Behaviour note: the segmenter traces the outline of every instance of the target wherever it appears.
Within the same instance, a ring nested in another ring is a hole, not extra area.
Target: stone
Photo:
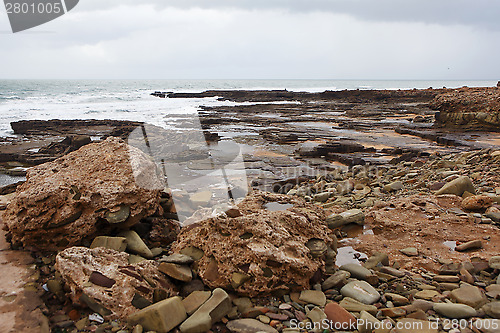
[[[365,217],[364,212],[359,209],[352,209],[339,214],[334,214],[327,217],[326,220],[328,227],[332,229],[335,228],[352,223],[355,223],[359,225],[363,225]]]
[[[330,197],[331,193],[329,192],[323,192],[321,193],[316,194],[313,196],[313,200],[319,202],[326,202]]]
[[[257,332],[272,333],[278,333],[278,331],[272,327],[261,322],[255,319],[247,318],[243,319],[239,319],[230,321],[226,324],[227,330],[228,328],[231,332],[238,333],[253,333]]]
[[[123,206],[129,206],[129,217],[121,225],[132,225],[138,222],[141,218],[153,215],[159,209],[160,191],[163,187],[163,180],[157,176],[155,163],[139,150],[129,146],[117,138],[111,137],[100,143],[92,143],[56,160],[28,169],[26,182],[18,187],[16,194],[4,213],[3,219],[11,234],[13,244],[35,247],[42,250],[55,251],[79,244],[85,238],[94,238],[96,234],[105,234],[117,226],[116,224],[102,223],[108,212],[118,210]]]
[[[486,217],[491,219],[493,221],[498,223],[499,221],[500,223],[500,212],[487,212],[485,215]]]
[[[436,195],[449,194],[453,194],[458,196],[462,196],[466,191],[475,194],[476,192],[473,184],[470,178],[466,176],[461,176],[447,183],[440,189],[435,193]]]
[[[410,303],[408,299],[408,298],[405,297],[401,295],[393,293],[385,293],[384,295],[386,298],[387,299],[392,301],[394,305],[399,306],[401,306],[406,305]]]
[[[211,295],[211,291],[194,291],[188,296],[182,300],[185,309],[187,314],[190,315],[192,314],[202,305],[209,299]]]
[[[162,262],[175,264],[184,265],[188,265],[194,262],[194,259],[190,256],[178,253],[175,253],[168,256],[163,257],[158,261]]]
[[[398,181],[391,183],[384,186],[383,188],[385,192],[394,192],[399,190],[403,188],[403,183],[399,181]]]
[[[247,297],[242,297],[240,298],[236,298],[232,300],[233,304],[237,306],[239,312],[244,313],[248,311],[249,309],[253,307],[253,304],[251,300]]]
[[[163,262],[158,266],[158,270],[164,273],[170,277],[177,280],[185,282],[188,282],[192,280],[192,272],[190,268],[188,266],[175,264],[171,263],[167,263]]]
[[[387,266],[389,265],[389,259],[387,254],[383,253],[376,253],[367,259],[363,266],[368,269],[372,269],[380,265]]]
[[[494,256],[490,258],[488,263],[490,268],[495,269],[500,269],[500,256]]]
[[[349,272],[345,271],[337,271],[337,272],[327,278],[322,284],[322,289],[325,290],[331,289],[336,287],[345,285],[347,283],[347,279],[352,275]]]
[[[500,285],[496,284],[492,284],[487,287],[486,288],[486,295],[494,299],[500,299]]]
[[[372,333],[377,328],[381,327],[381,322],[372,315],[369,313],[365,311],[361,311],[360,314],[357,329],[360,333]]]
[[[132,325],[140,324],[146,331],[155,331],[159,333],[165,333],[169,332],[187,318],[187,315],[180,297],[173,297],[149,306],[129,316],[126,320]]]
[[[344,264],[346,265],[342,265],[339,269],[341,270],[348,271],[353,278],[361,279],[365,280],[368,277],[372,275],[372,272],[368,269],[358,264]]]
[[[365,311],[374,314],[376,314],[378,310],[379,309],[375,306],[362,303],[350,297],[345,297],[340,301],[340,306],[346,310],[352,312],[358,312]]]
[[[405,276],[405,273],[399,270],[389,266],[384,266],[380,268],[380,272],[391,275],[396,277],[401,278]]]
[[[179,328],[182,333],[203,333],[209,330],[213,324],[219,321],[228,313],[232,310],[232,306],[231,301],[227,293],[222,289],[218,288],[212,291],[212,296],[202,305],[186,320],[181,324]]]
[[[434,311],[438,313],[443,316],[454,319],[464,319],[476,316],[477,314],[475,309],[469,306],[464,304],[444,303],[435,303],[433,307]]]
[[[325,214],[322,208],[305,202],[304,198],[254,191],[236,206],[243,215],[232,219],[225,216],[213,217],[182,229],[176,242],[172,244],[172,252],[190,255],[184,251],[188,248],[197,249],[208,255],[204,255],[196,262],[199,276],[209,288],[236,286],[235,291],[239,295],[252,297],[271,293],[275,291],[294,291],[310,289],[310,280],[324,264],[322,258],[313,258],[310,254],[311,250],[307,246],[310,240],[323,240],[329,248],[334,248],[335,239],[330,237],[328,227],[324,224]],[[286,203],[294,206],[285,210],[271,211],[263,207],[270,202]],[[251,283],[234,284],[233,272],[251,276]]]
[[[339,323],[337,327],[342,327],[342,330],[348,331],[357,329],[357,325],[356,318],[337,303],[335,302],[331,302],[326,305],[324,311],[328,320],[335,324],[335,323]]]
[[[471,211],[476,211],[486,209],[492,205],[493,201],[491,197],[484,195],[474,195],[463,199],[461,205],[463,209]]]
[[[320,308],[316,306],[317,307],[315,307],[307,313],[306,317],[310,319],[313,323],[322,323],[326,318],[327,320],[327,316],[324,311]]]
[[[106,213],[104,217],[109,223],[113,224],[117,224],[122,223],[126,221],[130,215],[130,207],[126,205],[122,205],[114,208]]]
[[[460,280],[461,279],[457,276],[447,275],[437,275],[433,277],[433,280],[437,282],[454,283],[458,283]]]
[[[304,302],[317,305],[322,307],[325,306],[326,302],[326,298],[325,294],[321,291],[315,290],[305,290],[300,293],[299,299]]]
[[[455,250],[461,252],[469,250],[479,249],[483,247],[482,242],[481,240],[473,240],[459,245],[455,247]]]
[[[73,247],[60,252],[56,257],[55,269],[60,273],[62,279],[70,290],[69,295],[75,303],[84,302],[95,311],[109,319],[123,319],[137,311],[132,302],[137,294],[153,304],[154,290],[161,290],[167,297],[176,296],[175,288],[168,278],[158,270],[156,264],[151,261],[145,261],[129,266],[128,254],[101,247],[92,249],[81,247]]]
[[[487,304],[482,307],[482,310],[489,316],[496,319],[500,319],[500,302],[496,301],[498,302],[492,302]]]
[[[350,297],[361,302],[365,304],[369,304],[370,305],[376,302],[380,299],[380,295],[375,288],[374,288],[369,284],[365,281],[351,281],[340,290],[341,294],[345,297]]]
[[[479,308],[487,302],[487,298],[483,293],[478,287],[469,285],[465,283],[463,283],[460,288],[454,290],[450,292],[450,297],[458,303],[466,304],[474,308]]]
[[[122,237],[115,237],[101,236],[97,236],[93,241],[90,246],[90,248],[102,247],[114,250],[121,252],[125,250],[127,246],[127,242],[126,238]]]
[[[129,230],[123,232],[119,234],[120,237],[124,237],[127,242],[127,250],[133,253],[149,259],[154,257],[151,251],[140,237],[135,231]]]
[[[181,254],[191,257],[194,261],[197,261],[201,259],[204,255],[204,251],[198,248],[191,246],[187,246],[180,251]]]
[[[440,293],[434,290],[423,290],[418,292],[413,296],[418,299],[431,300],[436,297],[440,296]]]
[[[408,256],[418,256],[418,250],[414,247],[409,247],[407,248],[401,249],[400,252]]]
[[[231,276],[231,286],[235,289],[236,289],[242,285],[244,283],[251,279],[251,276],[248,275],[243,273],[238,272],[234,272]]]
[[[384,308],[380,310],[381,315],[391,318],[402,317],[406,315],[407,313],[406,309],[402,307],[391,307],[387,308]]]

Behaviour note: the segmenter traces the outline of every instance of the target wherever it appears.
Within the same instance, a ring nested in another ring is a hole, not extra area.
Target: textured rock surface
[[[438,95],[430,104],[430,108],[440,111],[436,117],[437,122],[442,125],[451,126],[458,126],[470,128],[500,128],[500,89],[496,88],[461,88]]]
[[[72,247],[61,252],[57,255],[55,268],[59,272],[71,291],[71,297],[75,303],[82,303],[82,293],[107,309],[106,317],[113,318],[124,318],[139,310],[132,305],[132,301],[137,294],[152,303],[154,293],[162,294],[166,297],[176,295],[174,287],[165,275],[158,271],[155,263],[151,261],[143,261],[134,265],[128,265],[128,254],[100,247],[93,249],[81,247]]]
[[[114,226],[107,221],[122,221],[128,225],[133,224],[141,218],[155,213],[159,206],[159,191],[140,188],[136,185],[134,175],[144,183],[149,183],[153,187],[160,188],[161,183],[154,175],[154,164],[142,153],[115,138],[110,138],[102,143],[86,145],[77,151],[51,162],[33,168],[28,171],[26,183],[18,187],[16,195],[4,213],[4,219],[12,235],[13,243],[36,247],[46,250],[55,250],[79,244],[83,238],[105,232]],[[134,161],[134,173],[130,160]],[[129,213],[123,218],[124,211]]]
[[[305,245],[310,239],[324,240],[328,244],[334,244],[328,233],[328,229],[324,223],[325,217],[323,210],[307,203],[300,198],[260,192],[254,192],[238,205],[243,216],[234,218],[213,218],[183,229],[173,247],[173,252],[180,252],[184,249],[194,247],[203,250],[204,254],[197,263],[200,277],[204,280],[205,284],[211,287],[234,288],[238,293],[251,296],[268,293],[279,290],[298,290],[309,289],[309,280],[325,264],[321,258],[313,259],[310,255],[310,249]],[[263,206],[269,202],[280,202],[294,205],[294,207],[283,211],[268,212]],[[244,275],[249,278],[245,280],[240,278]]]

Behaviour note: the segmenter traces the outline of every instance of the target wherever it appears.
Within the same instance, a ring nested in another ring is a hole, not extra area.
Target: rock
[[[104,219],[107,213],[123,206],[128,206],[130,210],[129,216],[123,224],[132,225],[144,217],[154,214],[159,208],[160,193],[159,188],[163,188],[163,181],[155,174],[155,164],[141,152],[115,138],[110,138],[101,143],[89,144],[76,151],[51,162],[31,168],[27,171],[27,181],[17,188],[16,194],[4,214],[3,219],[12,235],[12,243],[27,246],[33,246],[45,250],[56,250],[80,244],[83,238],[94,238],[97,233],[104,233],[117,225],[106,224],[102,225],[97,222]]]
[[[127,250],[133,253],[149,259],[153,258],[153,254],[144,242],[136,232],[131,230],[122,232],[118,235],[125,238],[127,242]]]
[[[125,251],[125,250],[127,246],[127,242],[126,238],[122,237],[117,237],[99,236],[94,239],[90,247],[91,248],[102,247],[114,250],[121,252]]]
[[[350,297],[363,303],[371,305],[380,299],[380,294],[371,285],[364,281],[352,281],[346,285],[340,290],[341,294],[345,297]]]
[[[326,298],[325,294],[321,291],[313,290],[305,290],[300,293],[299,299],[304,302],[317,305],[322,307],[325,306],[326,302]]]
[[[328,247],[324,241],[323,240],[315,239],[310,239],[306,244],[310,251],[311,256],[313,256],[313,258],[317,258],[321,257],[328,251]]]
[[[257,332],[274,333],[278,333],[278,331],[272,327],[268,325],[264,324],[259,321],[255,319],[246,318],[244,319],[239,319],[230,321],[226,324],[227,330],[228,328],[231,332],[238,333],[253,333]]]
[[[217,288],[212,292],[212,296],[185,321],[181,324],[179,328],[182,333],[203,333],[209,330],[213,324],[222,319],[225,315],[231,311],[232,307],[231,301],[227,293],[223,289]]]
[[[174,254],[167,256],[162,257],[159,261],[161,262],[177,264],[182,265],[188,265],[194,262],[193,258],[184,254],[174,253]]]
[[[437,275],[433,277],[433,280],[437,282],[452,283],[457,283],[461,280],[460,279],[458,276],[446,275]]]
[[[399,270],[389,266],[384,266],[380,268],[380,272],[394,276],[400,278],[405,276],[405,273]]]
[[[408,256],[418,256],[418,250],[414,247],[409,247],[407,248],[401,249],[400,252]]]
[[[326,202],[330,197],[331,193],[329,192],[323,192],[321,193],[316,194],[313,196],[313,200],[319,202]]]
[[[329,321],[333,323],[334,327],[342,327],[342,330],[346,331],[357,330],[357,323],[356,318],[337,303],[335,302],[331,302],[326,305],[324,311]]]
[[[365,215],[361,210],[357,209],[352,209],[339,214],[335,214],[328,216],[326,220],[328,227],[332,229],[340,226],[345,225],[352,223],[355,223],[360,225],[364,224]]]
[[[324,311],[320,308],[316,306],[317,307],[315,307],[307,313],[306,317],[310,319],[313,323],[322,323],[326,318],[327,320],[327,316]]]
[[[372,305],[368,305],[360,302],[350,297],[344,297],[340,303],[340,306],[346,310],[352,312],[358,312],[365,311],[374,314],[376,314],[378,310],[376,306]]]
[[[488,212],[484,215],[489,218],[495,222],[500,222],[500,212]]]
[[[147,307],[129,316],[127,320],[131,325],[135,325],[140,324],[146,331],[155,331],[159,333],[165,333],[169,332],[187,318],[186,312],[180,297],[173,297]]]
[[[100,247],[92,249],[80,247],[72,247],[57,254],[55,267],[69,288],[71,297],[75,303],[84,302],[94,310],[107,318],[126,318],[137,310],[131,303],[137,294],[152,303],[155,289],[163,292],[167,297],[176,295],[175,288],[170,282],[157,268],[155,263],[151,261],[145,261],[130,266],[128,262],[128,254]]]
[[[344,264],[346,265],[342,265],[339,269],[341,270],[348,271],[352,277],[359,279],[365,280],[368,277],[372,275],[372,272],[368,269],[358,264]]]
[[[183,305],[186,310],[187,314],[190,315],[193,313],[210,298],[212,292],[208,291],[194,291],[188,296],[182,300]]]
[[[403,183],[399,181],[398,181],[391,183],[384,186],[383,188],[385,192],[394,192],[399,190],[403,188]]]
[[[389,264],[389,259],[387,254],[383,253],[376,253],[367,259],[363,266],[368,269],[372,269],[378,266],[379,265],[388,266]]]
[[[392,301],[394,305],[399,306],[401,306],[406,305],[410,303],[408,299],[408,298],[405,297],[398,294],[392,293],[385,293],[384,295],[386,298],[387,299]]]
[[[183,228],[172,248],[173,252],[188,254],[185,249],[195,249],[209,255],[204,255],[197,261],[198,273],[205,284],[211,288],[234,286],[233,273],[244,274],[251,277],[252,283],[243,283],[234,289],[238,294],[246,296],[256,296],[260,294],[268,294],[274,291],[302,290],[310,288],[309,281],[324,263],[321,259],[311,258],[310,250],[307,246],[310,240],[322,240],[332,249],[335,240],[330,238],[328,229],[323,223],[325,216],[322,208],[306,203],[302,198],[256,191],[248,195],[237,207],[243,215],[235,218],[221,217],[210,218],[190,227]],[[291,203],[293,207],[279,211],[269,211],[263,207],[269,202]]]
[[[464,283],[461,287],[452,291],[450,295],[452,299],[459,303],[465,304],[477,309],[483,305],[487,302],[487,298],[483,293],[478,287],[469,285]]]
[[[239,298],[233,299],[233,304],[237,306],[239,312],[244,313],[248,310],[253,307],[253,304],[251,300],[247,297],[243,297]]]
[[[475,309],[469,306],[464,304],[444,303],[435,303],[433,307],[434,311],[438,313],[443,316],[454,319],[461,319],[473,317],[477,315],[477,313]]]
[[[500,319],[500,302],[496,301],[498,302],[492,302],[487,304],[482,307],[482,310],[489,316],[496,319]]]
[[[346,284],[348,279],[351,275],[349,272],[345,271],[338,271],[329,277],[323,282],[322,287],[323,290],[326,290],[340,286],[342,286]]]
[[[440,293],[434,290],[424,290],[417,292],[414,296],[415,298],[427,300],[431,300],[436,297],[440,296]]]
[[[463,199],[461,205],[463,209],[471,211],[474,211],[486,209],[492,205],[493,201],[491,197],[484,195],[474,195]]]
[[[489,267],[493,269],[500,269],[500,256],[494,256],[489,259]]]
[[[158,266],[158,270],[164,273],[170,277],[180,281],[187,282],[191,281],[192,279],[192,273],[191,269],[187,266],[170,263],[162,263]]]
[[[360,333],[371,333],[377,328],[381,327],[381,322],[369,313],[365,311],[361,311],[360,314],[358,323],[357,328],[359,332]]]
[[[461,252],[469,250],[478,249],[479,249],[483,247],[482,242],[481,240],[473,240],[475,241],[470,241],[462,244],[455,247],[455,250]]]
[[[446,184],[439,190],[435,193],[436,195],[449,194],[453,194],[458,196],[462,196],[465,191],[475,194],[476,192],[473,184],[470,178],[466,176],[461,176],[450,182]]]
[[[114,224],[118,224],[126,221],[130,215],[130,207],[125,205],[121,205],[123,206],[116,207],[106,213],[105,218],[109,223]]]

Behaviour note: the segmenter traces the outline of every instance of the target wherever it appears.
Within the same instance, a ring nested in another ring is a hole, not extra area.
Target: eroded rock
[[[328,234],[328,227],[324,224],[325,212],[316,206],[308,204],[301,198],[255,191],[237,206],[244,216],[233,218],[215,217],[183,229],[179,235],[178,241],[173,245],[173,251],[182,253],[187,249],[195,248],[202,251],[203,255],[197,262],[198,273],[208,287],[234,288],[240,294],[252,296],[283,290],[298,290],[309,289],[309,281],[318,270],[322,269],[324,263],[321,258],[314,259],[307,245],[311,239],[322,240],[328,245],[333,245],[334,241]],[[275,202],[293,204],[293,207],[280,211],[267,211],[264,206],[270,202]]]
[[[158,270],[156,264],[151,261],[143,261],[134,265],[129,265],[128,254],[100,247],[92,249],[81,247],[71,247],[57,254],[55,268],[61,274],[62,278],[71,291],[70,296],[75,303],[85,303],[89,306],[96,311],[109,318],[124,318],[139,310],[133,306],[134,298],[141,297],[152,303],[155,292],[160,292],[168,296],[175,296],[176,292],[174,287],[166,276]],[[99,309],[95,310],[92,305]]]
[[[129,146],[116,138],[110,138],[104,142],[86,145],[77,151],[51,162],[29,169],[26,183],[18,187],[16,195],[7,208],[3,217],[12,235],[12,243],[33,246],[46,250],[56,250],[79,244],[83,238],[101,235],[111,228],[117,227],[116,222],[128,225],[134,224],[144,217],[154,214],[159,208],[160,191],[151,188],[161,188],[161,182],[156,176],[153,162],[138,150]],[[149,183],[150,189],[138,187],[135,179],[140,179],[142,184]],[[134,165],[134,171],[131,165],[132,160]]]

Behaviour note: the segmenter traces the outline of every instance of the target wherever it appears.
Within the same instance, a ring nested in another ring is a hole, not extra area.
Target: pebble
[[[490,258],[488,264],[490,268],[495,269],[500,269],[500,256],[495,256]]]
[[[338,269],[349,272],[352,277],[359,279],[366,279],[367,277],[372,275],[372,272],[368,269],[358,264],[346,264],[342,266]]]
[[[487,302],[487,298],[483,293],[478,287],[469,285],[464,283],[460,288],[454,290],[450,293],[450,297],[458,303],[466,304],[474,308],[478,308],[483,305]]]
[[[326,298],[325,294],[321,291],[313,290],[305,290],[300,293],[299,299],[304,302],[317,305],[320,306],[325,306],[326,302]]]
[[[409,248],[405,248],[401,250],[400,251],[400,252],[408,256],[418,256],[418,250],[414,247],[407,247]]]
[[[461,319],[473,317],[477,315],[477,313],[475,309],[469,306],[464,304],[446,303],[435,303],[433,307],[434,311],[446,317],[454,319]]]
[[[342,287],[340,293],[345,297],[350,297],[362,303],[371,305],[376,302],[380,299],[380,295],[376,289],[371,286],[371,285],[364,281],[353,281]]]
[[[322,284],[322,288],[323,290],[327,290],[333,288],[343,285],[347,283],[347,279],[352,275],[347,271],[343,271],[341,270],[328,277]]]
[[[482,248],[483,247],[482,242],[481,240],[473,240],[456,246],[455,250],[461,252],[469,250],[478,249]]]
[[[346,330],[353,330],[357,329],[356,324],[357,323],[356,318],[337,303],[335,302],[331,302],[326,305],[324,312],[329,320],[334,323],[340,323],[342,328],[351,328],[349,329],[343,329]]]
[[[226,326],[231,332],[238,333],[249,333],[253,332],[274,333],[279,333],[276,329],[266,324],[259,321],[259,320],[248,318],[243,319],[239,319],[227,322]]]
[[[191,269],[187,266],[170,263],[167,263],[163,262],[158,266],[158,270],[173,278],[174,279],[185,282],[188,282],[192,280],[192,273]]]

